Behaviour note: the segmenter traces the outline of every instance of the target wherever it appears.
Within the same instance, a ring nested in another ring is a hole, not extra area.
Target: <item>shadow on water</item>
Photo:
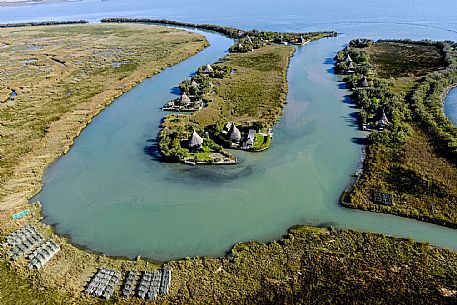
[[[323,62],[324,65],[332,65],[333,67],[334,62],[335,62],[333,58],[327,57],[329,58],[326,58]]]
[[[350,107],[357,108],[355,104],[350,95],[345,95],[343,99],[343,103],[350,105],[352,106]]]
[[[347,87],[345,83],[341,81],[341,82],[338,83],[338,89],[343,89],[341,90],[347,89]]]
[[[313,225],[320,228],[329,228],[338,227],[338,224],[334,222],[328,221],[330,222],[324,222]],[[309,224],[312,225],[314,224]]]
[[[144,149],[145,154],[151,157],[151,160],[159,162],[166,162],[166,161],[162,156],[160,152],[159,143],[159,142],[158,138],[151,138],[145,141],[149,144],[145,146]]]
[[[358,128],[358,112],[350,112],[348,117],[345,119],[348,124],[348,126],[355,128]]]
[[[184,166],[181,164],[176,164],[168,163],[170,166],[172,175],[165,177],[165,180],[175,183],[180,183],[185,185],[189,185],[189,183],[196,184],[202,183],[205,185],[220,186],[230,182],[238,180],[242,178],[244,179],[254,173],[254,165],[236,166],[231,165],[223,166],[203,165],[195,166]]]
[[[144,148],[144,153],[152,159],[150,160],[157,162],[163,166],[170,166],[170,173],[174,173],[164,179],[175,183],[190,184],[188,183],[204,182],[205,184],[222,185],[228,182],[233,181],[250,176],[254,171],[254,165],[245,164],[242,159],[237,166],[230,165],[224,166],[205,165],[193,166],[187,166],[174,162],[170,162],[160,154],[159,138],[151,138],[146,140],[147,144]]]
[[[180,95],[181,94],[181,90],[180,90],[179,86],[174,86],[176,87],[172,87],[169,92],[172,94],[176,95]]]
[[[366,137],[355,137],[351,138],[351,141],[356,144],[359,145],[366,145],[367,139]]]

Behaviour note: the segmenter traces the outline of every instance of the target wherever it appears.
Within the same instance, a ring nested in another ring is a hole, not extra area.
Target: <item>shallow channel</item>
[[[457,126],[457,88],[452,88],[454,89],[451,89],[445,100],[444,104],[444,108],[445,114],[452,123]]]

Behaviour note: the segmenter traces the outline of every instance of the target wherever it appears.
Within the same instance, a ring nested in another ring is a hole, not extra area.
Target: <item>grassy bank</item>
[[[381,235],[303,226],[295,226],[289,230],[289,234],[282,239],[266,244],[253,242],[236,245],[227,256],[219,258],[203,258],[187,259],[171,262],[167,265],[173,268],[173,278],[170,294],[166,297],[162,297],[153,304],[451,304],[457,300],[457,254],[451,251],[435,248],[429,245]],[[43,287],[43,276],[32,276],[26,282],[10,268],[7,263],[1,262],[0,267],[7,275],[0,280],[0,288],[18,285],[16,290],[0,289],[0,300],[14,300],[15,304],[42,304],[45,300],[53,304],[67,304],[71,302],[80,304],[99,303],[96,299],[75,295],[61,294]],[[118,304],[145,304],[139,298],[122,299],[116,295],[112,302]]]
[[[438,249],[422,244],[403,239],[397,239],[376,234],[366,234],[350,231],[339,231],[300,226],[289,229],[289,235],[284,239],[266,244],[257,243],[241,244],[235,247],[227,257],[218,259],[212,258],[195,259],[170,263],[175,271],[174,290],[177,296],[171,296],[170,303],[177,304],[202,303],[239,304],[428,304],[449,304],[456,300],[457,286],[456,278],[457,256],[454,252]]]
[[[351,42],[349,49],[344,50],[338,54],[336,67],[339,72],[349,74],[344,78],[349,87],[353,89],[353,100],[360,109],[359,122],[362,127],[371,130],[370,135],[367,140],[367,156],[364,162],[364,171],[350,190],[342,196],[342,202],[345,206],[405,216],[457,228],[457,212],[456,208],[457,196],[457,130],[443,115],[443,99],[448,88],[457,84],[457,74],[455,44],[448,42],[443,43],[439,42],[383,41],[375,42],[358,40]],[[373,196],[374,190],[393,195],[394,205],[379,204]],[[383,112],[388,120],[388,125],[381,124]],[[363,86],[360,81],[364,75],[369,82]],[[354,62],[350,70],[347,53]]]
[[[11,209],[22,205],[40,189],[44,169],[60,155],[68,150],[74,139],[93,117],[115,98],[128,90],[144,79],[194,54],[205,47],[207,43],[203,36],[177,30],[140,25],[71,25],[10,28],[0,30],[0,64],[3,70],[0,90],[0,209]]]

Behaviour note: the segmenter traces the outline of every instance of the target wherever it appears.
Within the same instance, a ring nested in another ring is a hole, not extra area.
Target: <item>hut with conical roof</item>
[[[191,85],[192,87],[197,88],[198,88],[199,85],[198,84],[195,80],[192,80]]]
[[[231,128],[229,132],[229,137],[232,142],[239,143],[241,140],[241,133],[237,127],[234,125],[236,124],[232,124]]]
[[[203,143],[203,139],[197,134],[195,130],[194,130],[191,136],[188,141],[188,148],[194,150],[199,149],[201,148]]]
[[[364,77],[360,80],[360,83],[359,81],[360,86],[365,88],[369,86],[368,80],[367,80],[366,76],[362,76]]]
[[[210,64],[207,64],[205,69],[204,72],[205,73],[209,73],[213,72],[213,69]]]
[[[349,63],[348,68],[350,69],[354,69],[354,65],[352,61],[350,62]]]
[[[378,128],[383,128],[389,125],[389,121],[383,109],[382,114],[381,118],[377,121],[377,124],[376,124]]]
[[[349,54],[346,54],[345,58],[344,59],[345,62],[348,63],[353,61]]]
[[[301,35],[298,40],[298,43],[303,45],[304,43],[305,45],[305,40],[303,36]]]
[[[180,97],[178,100],[179,105],[183,106],[189,104],[191,101],[188,95],[184,92]]]

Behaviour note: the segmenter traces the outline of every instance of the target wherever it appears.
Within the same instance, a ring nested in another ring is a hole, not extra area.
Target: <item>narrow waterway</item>
[[[444,104],[444,108],[445,114],[450,121],[454,123],[453,124],[457,126],[457,88],[453,88],[449,93],[446,98]]]
[[[144,82],[121,97],[94,119],[77,140],[69,153],[61,158],[46,172],[44,189],[37,197],[43,204],[46,224],[55,224],[58,233],[68,234],[73,242],[107,254],[133,257],[140,255],[159,260],[165,260],[189,256],[222,255],[235,243],[252,240],[268,241],[280,237],[293,224],[329,225],[412,238],[457,250],[457,231],[409,219],[342,208],[338,204],[338,197],[351,180],[360,158],[360,138],[365,136],[354,127],[353,108],[346,100],[347,90],[341,89],[337,78],[332,72],[332,56],[350,40],[346,36],[318,41],[297,49],[288,71],[289,93],[284,115],[274,130],[274,142],[270,150],[257,154],[237,152],[241,162],[235,166],[189,166],[159,162],[156,139],[163,114],[159,108],[176,93],[176,85],[203,64],[214,62],[225,54],[232,41],[215,33],[204,33],[212,45],[206,50]]]

